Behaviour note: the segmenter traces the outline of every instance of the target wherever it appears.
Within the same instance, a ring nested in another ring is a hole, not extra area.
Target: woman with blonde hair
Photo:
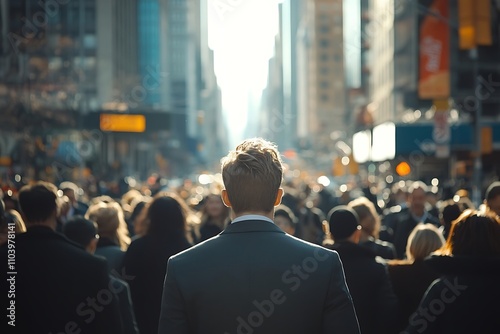
[[[399,300],[399,312],[397,315],[398,333],[404,329],[408,323],[408,318],[416,309],[422,297],[430,284],[439,277],[438,273],[426,265],[424,261],[431,253],[442,247],[445,241],[441,231],[435,226],[431,224],[418,224],[412,231],[409,236],[406,248],[406,259],[402,260],[392,260],[388,262],[388,270],[394,290]]]
[[[375,255],[388,260],[396,258],[396,251],[393,244],[379,239],[379,235],[381,224],[379,216],[376,211],[374,204],[366,197],[360,197],[353,200],[348,203],[348,207],[352,208],[357,214],[359,218],[359,223],[361,226],[361,232],[359,244],[372,250],[375,254]]]
[[[107,258],[110,271],[115,270],[120,273],[123,263],[124,253],[130,243],[130,239],[127,225],[125,221],[123,211],[119,203],[115,201],[96,202],[90,206],[86,213],[85,218],[97,223],[99,236],[100,236],[95,254]]]

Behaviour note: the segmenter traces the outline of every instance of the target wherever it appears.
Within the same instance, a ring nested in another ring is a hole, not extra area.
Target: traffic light
[[[491,5],[491,0],[459,0],[458,3],[459,29],[459,47],[466,50],[475,48],[478,45],[492,45]]]

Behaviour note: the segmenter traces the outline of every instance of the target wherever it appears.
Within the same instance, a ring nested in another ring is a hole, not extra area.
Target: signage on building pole
[[[434,0],[420,27],[419,53],[420,61],[418,92],[420,98],[424,99],[447,98],[450,96],[450,70],[449,51],[450,29],[448,21],[449,19],[449,0]]]

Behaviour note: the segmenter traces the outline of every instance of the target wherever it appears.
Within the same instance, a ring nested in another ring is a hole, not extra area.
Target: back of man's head
[[[349,239],[355,232],[361,229],[358,216],[356,212],[351,208],[344,205],[340,205],[333,208],[328,214],[329,228],[333,240],[337,242]]]
[[[55,221],[57,209],[57,188],[52,184],[44,181],[40,181],[34,184],[24,186],[19,192],[19,202],[27,227],[28,227],[34,224],[42,224],[50,227],[55,228]]]
[[[226,156],[221,160],[223,181],[232,208],[235,213],[254,211],[271,212],[274,208],[283,177],[283,168],[281,158],[276,146],[272,143],[260,138],[254,138],[245,140]]]
[[[96,238],[97,234],[97,227],[96,223],[89,220],[81,216],[74,216],[63,225],[62,233],[69,239],[80,245],[84,248],[88,248],[92,241]]]

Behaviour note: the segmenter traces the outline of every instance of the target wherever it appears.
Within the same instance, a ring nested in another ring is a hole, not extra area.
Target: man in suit
[[[222,175],[225,189],[221,193],[224,203],[232,209],[232,222],[222,233],[170,258],[167,265],[159,327],[159,334],[202,333],[239,334],[262,333],[266,334],[285,333],[293,334],[316,333],[359,333],[359,328],[351,297],[345,282],[343,268],[337,253],[286,234],[273,223],[274,207],[280,204],[283,193],[281,186],[283,170],[280,154],[272,143],[259,138],[246,140],[239,145],[222,160]]]
[[[427,204],[426,195],[428,188],[426,184],[421,181],[414,181],[409,189],[409,204],[407,209],[402,210],[395,215],[393,219],[384,223],[392,233],[385,241],[392,242],[396,248],[397,258],[401,259],[405,258],[406,247],[408,238],[410,234],[417,225],[421,223],[428,223],[439,227],[440,223],[437,217],[432,216],[429,212],[426,207]]]
[[[5,260],[15,254],[14,261],[9,264],[8,271],[4,270],[0,275],[0,290],[9,294],[2,304],[4,310],[8,310],[8,323],[3,323],[11,329],[3,332],[10,332],[15,329],[18,333],[87,333],[91,334],[102,333],[122,333],[120,314],[116,298],[107,273],[106,262],[87,253],[80,247],[63,236],[55,232],[57,211],[57,189],[52,183],[39,182],[25,186],[20,190],[19,199],[22,213],[26,222],[27,232],[15,236],[15,243],[9,243],[0,247],[0,252]]]

